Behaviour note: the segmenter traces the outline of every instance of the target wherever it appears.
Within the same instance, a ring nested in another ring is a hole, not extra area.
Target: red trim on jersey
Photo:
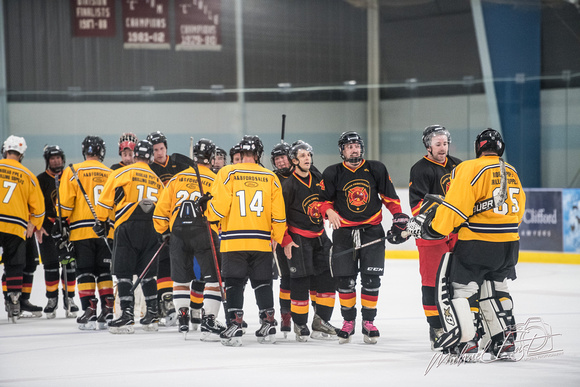
[[[295,170],[293,173],[299,182],[305,185],[306,187],[311,188],[312,179],[312,175],[310,172],[308,177],[309,179],[309,181],[307,185],[303,180],[304,178],[297,174]]]
[[[440,166],[446,167],[446,165],[448,161],[449,160],[447,156],[446,155],[445,163],[442,164],[436,161],[429,159],[428,156],[424,156],[425,159],[430,162]]]
[[[288,226],[288,231],[302,236],[308,238],[314,238],[318,237],[323,234],[324,230],[325,229],[320,230],[319,232],[315,232],[307,230],[305,230],[292,226]]]
[[[367,160],[363,159],[360,165],[354,169],[351,168],[347,166],[345,161],[342,162],[343,166],[350,171],[354,173],[355,172],[363,166],[366,162],[366,161]]]

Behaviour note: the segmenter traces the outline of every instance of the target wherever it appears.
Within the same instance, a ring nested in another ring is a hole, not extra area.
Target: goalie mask
[[[9,151],[13,151],[18,152],[21,156],[21,160],[27,148],[26,142],[24,138],[12,135],[5,140],[3,144],[2,151],[3,157],[6,157],[6,153]]]
[[[483,151],[491,151],[495,153],[500,157],[503,155],[505,148],[505,144],[500,133],[494,129],[488,128],[480,133],[476,138],[474,146],[475,148],[476,158],[480,157]]]
[[[60,173],[63,169],[66,162],[66,158],[63,150],[57,145],[48,145],[44,147],[43,156],[45,160],[45,170],[51,169],[49,170],[56,174]],[[54,156],[60,156],[62,160],[60,167],[54,168],[50,168],[50,159]]]
[[[193,148],[193,160],[197,163],[206,164],[210,164],[212,159],[215,157],[216,146],[212,141],[204,138],[201,138]]]
[[[363,160],[364,150],[364,143],[362,139],[358,133],[353,131],[348,131],[342,133],[338,141],[338,146],[340,154],[342,159],[353,164],[357,164]],[[355,143],[360,144],[361,150],[359,157],[354,157],[346,159],[343,152],[346,145],[351,143]]]
[[[97,156],[101,162],[104,160],[106,152],[105,142],[101,138],[97,136],[87,136],[82,143],[82,154],[86,161],[86,156]]]

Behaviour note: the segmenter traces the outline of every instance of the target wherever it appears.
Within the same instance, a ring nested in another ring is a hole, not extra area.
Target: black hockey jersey
[[[165,164],[160,164],[156,162],[149,163],[151,169],[160,179],[165,186],[171,178],[176,174],[188,168],[188,166],[174,161],[168,156],[166,160]]]
[[[366,224],[378,225],[382,219],[382,204],[393,214],[402,212],[399,199],[385,165],[378,161],[364,160],[356,169],[349,168],[344,162],[327,167],[323,174],[321,198],[323,203],[320,209],[321,213],[325,214],[327,209],[332,208],[341,216],[342,227],[351,227]]]
[[[282,183],[283,194],[286,208],[286,220],[289,231],[299,234],[306,237],[315,237],[321,235],[324,230],[323,216],[320,212],[320,198],[322,175],[310,172],[308,178],[303,178],[294,172],[285,180]]]
[[[56,189],[55,174],[49,170],[46,171],[36,176],[39,182],[40,188],[44,196],[45,210],[46,215],[44,221],[43,226],[45,229],[49,229],[58,215],[56,210],[57,194]]]
[[[451,178],[451,172],[462,160],[452,156],[447,156],[445,163],[441,164],[428,158],[426,156],[413,165],[410,172],[409,193],[409,200],[413,216],[418,215],[420,207],[426,194],[433,194],[445,196],[447,192]]]

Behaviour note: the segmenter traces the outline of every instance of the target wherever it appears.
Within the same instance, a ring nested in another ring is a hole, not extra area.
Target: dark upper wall
[[[171,89],[207,89],[214,84],[221,84],[228,88],[236,88],[236,66],[234,1],[221,1],[222,50],[218,52],[161,50],[123,50],[120,1],[116,7],[117,35],[112,38],[72,38],[69,0],[5,0],[6,56],[9,100],[69,100],[71,96],[29,95],[17,94],[23,91],[66,91],[70,86],[95,91],[137,91],[143,86],[153,86],[156,90]],[[366,39],[366,9],[353,6],[349,1],[327,0],[243,0],[245,84],[247,88],[274,87],[281,82],[290,82],[294,86],[340,85],[347,80],[355,80],[360,84],[366,83],[367,60]],[[469,2],[464,0],[435,0],[424,4],[399,7],[383,5],[381,9],[381,83],[400,83],[415,77],[419,82],[460,81],[466,76],[481,77],[475,34]],[[542,8],[542,75],[560,75],[564,69],[580,73],[580,12],[570,3]],[[282,96],[278,93],[246,95],[248,100],[305,99],[328,100],[349,98],[344,92],[310,92]],[[463,85],[421,87],[413,92],[412,96],[465,94]],[[381,98],[405,97],[412,93],[405,87],[382,89]],[[203,100],[215,97],[178,94],[174,95],[147,97],[161,100]],[[79,98],[104,101],[119,100],[143,100],[141,96],[104,95]],[[542,87],[563,87],[562,81],[543,81]],[[357,91],[353,98],[365,98],[365,91]],[[170,6],[170,29],[174,22]],[[476,86],[471,92],[481,92],[481,86]],[[223,99],[233,99],[236,95],[228,95]]]

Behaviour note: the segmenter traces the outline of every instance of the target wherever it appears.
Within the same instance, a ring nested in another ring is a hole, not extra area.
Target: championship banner
[[[176,45],[176,50],[207,50],[216,51],[221,50],[221,37],[220,18],[221,0],[175,0],[175,15],[176,23],[175,27]]]
[[[73,37],[114,37],[116,33],[115,12],[115,0],[70,0],[72,21]]]
[[[547,189],[525,189],[526,197],[526,207],[522,222],[519,228],[520,242],[520,250],[531,250],[561,252],[563,248],[563,231],[562,198],[562,190],[558,189],[553,190]]]
[[[168,16],[168,8],[169,0],[127,0],[122,2],[124,37],[124,49],[170,49],[170,42]]]
[[[562,205],[565,210],[564,213],[563,226],[564,242],[563,251],[566,252],[580,253],[580,189],[562,189]]]

